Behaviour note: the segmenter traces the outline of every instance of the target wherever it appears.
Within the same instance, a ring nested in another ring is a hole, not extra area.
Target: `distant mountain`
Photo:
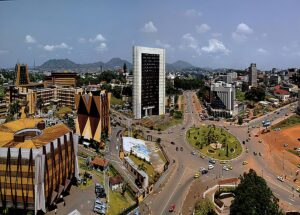
[[[127,65],[127,68],[130,69],[132,68],[132,64],[129,62],[125,60],[123,60],[119,58],[112,58],[112,59],[105,63],[101,62],[101,61],[93,63],[83,64],[78,64],[68,59],[52,59],[45,62],[40,66],[39,65],[39,69],[44,70],[55,70],[70,69],[74,70],[93,69],[100,69],[101,67],[104,69],[114,69],[118,67],[122,68],[124,63],[128,64]]]
[[[83,64],[78,64],[68,59],[52,59],[45,62],[40,66],[39,67],[40,70],[61,70],[65,69],[76,70],[98,70],[102,67],[104,70],[107,69],[114,69],[118,67],[122,68],[124,63],[126,63],[127,67],[130,71],[133,67],[132,63],[126,60],[124,60],[120,58],[113,58],[106,62],[106,63],[99,61],[99,62]],[[176,62],[169,64],[167,62],[166,67],[167,71],[180,71],[186,69],[191,69],[196,68],[191,64],[187,62],[180,60],[176,61]]]

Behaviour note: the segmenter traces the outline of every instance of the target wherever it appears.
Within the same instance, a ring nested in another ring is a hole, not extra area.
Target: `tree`
[[[228,158],[229,154],[229,146],[230,145],[226,144],[226,155]]]
[[[127,66],[125,62],[123,65],[123,72],[126,73],[127,73]]]
[[[37,109],[41,112],[41,110],[44,104],[44,102],[42,98],[38,98],[36,104]]]
[[[73,118],[72,117],[68,117],[67,120],[67,124],[70,129],[75,130],[75,123]]]
[[[205,198],[206,199],[200,200],[200,201],[196,203],[195,211],[195,215],[214,215],[216,214],[214,210],[214,205],[209,199]]]
[[[12,117],[13,116],[18,113],[19,113],[20,109],[19,100],[18,100],[14,101],[14,102],[10,104],[9,109],[9,113]]]
[[[25,112],[27,118],[29,111],[29,106],[27,104],[24,109],[24,114]]]
[[[238,119],[238,124],[241,125],[243,124],[243,120],[242,116],[239,116]]]
[[[264,88],[259,86],[260,87],[252,87],[249,91],[245,93],[245,99],[257,102],[257,101],[261,101],[265,99],[265,90]]]
[[[249,173],[244,173],[243,176],[240,176],[240,183],[237,187],[235,191],[235,197],[230,207],[230,215],[238,215],[247,213],[248,214],[263,214],[270,215],[268,214],[277,215],[283,215],[283,213],[279,207],[278,202],[278,198],[276,198],[271,190],[267,185],[265,180],[261,177],[257,175],[253,169],[249,169]]]

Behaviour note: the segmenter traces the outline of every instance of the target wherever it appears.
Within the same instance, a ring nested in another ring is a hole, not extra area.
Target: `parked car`
[[[171,141],[171,144],[174,145],[175,145],[175,142]]]
[[[183,147],[180,147],[180,151],[183,151]]]
[[[201,171],[202,176],[203,175],[208,173],[208,170],[205,169]]]
[[[200,174],[199,173],[195,173],[194,177],[195,179],[200,177]]]
[[[223,165],[223,170],[228,171],[229,171],[229,168],[225,165],[224,167]]]
[[[253,153],[256,157],[257,153],[257,152],[253,152]]]
[[[192,151],[191,153],[192,155],[196,155],[196,152]]]
[[[288,147],[288,144],[284,144],[284,147]]]
[[[281,176],[277,176],[277,179],[282,182],[284,182],[284,178]]]
[[[217,162],[213,159],[209,159],[209,163],[214,164]]]
[[[91,179],[92,179],[93,175],[93,174],[86,172],[84,173],[84,177]]]
[[[169,212],[174,212],[176,207],[176,205],[174,204],[172,204],[169,209]]]
[[[241,164],[246,165],[249,163],[247,161],[242,161],[244,162]]]
[[[214,167],[214,165],[210,164],[208,166],[208,170],[212,170]]]

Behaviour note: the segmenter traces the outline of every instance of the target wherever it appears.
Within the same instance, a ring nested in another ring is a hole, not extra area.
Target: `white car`
[[[206,169],[204,167],[200,167],[199,170],[199,172],[201,172]]]
[[[282,182],[284,182],[284,178],[280,176],[277,176],[277,179]]]
[[[223,165],[223,170],[228,171],[229,171],[229,168],[225,165],[224,167]]]
[[[210,164],[208,166],[208,170],[212,170],[214,167],[214,165]]]

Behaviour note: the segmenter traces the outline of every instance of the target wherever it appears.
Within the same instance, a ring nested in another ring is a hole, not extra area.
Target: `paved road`
[[[201,159],[200,157],[191,155],[193,148],[188,144],[185,138],[185,133],[192,125],[207,124],[215,124],[221,126],[225,125],[229,130],[229,132],[236,136],[241,142],[248,137],[248,126],[237,126],[222,122],[202,121],[200,120],[199,115],[196,111],[192,101],[195,94],[194,92],[185,92],[184,95],[185,106],[184,121],[183,125],[177,125],[165,131],[160,135],[162,139],[162,144],[167,149],[169,156],[177,162],[176,169],[172,176],[170,177],[168,182],[160,193],[146,199],[146,203],[150,206],[152,214],[168,214],[168,209],[171,204],[177,204],[177,214],[180,214],[180,210],[189,187],[193,181],[193,175],[198,171],[200,166],[207,168],[208,163],[208,159]],[[258,139],[254,137],[254,132],[256,132],[254,128],[250,128],[251,138],[244,148],[248,147],[250,153],[244,153],[238,158],[232,161],[230,165],[234,166],[232,171],[223,171],[221,166],[218,162],[212,171],[202,179],[204,184],[205,184],[217,179],[231,177],[237,177],[244,172],[248,170],[247,166],[242,166],[242,161],[248,159],[252,156],[254,161],[255,165],[261,167],[261,173],[268,183],[268,184],[277,196],[291,204],[300,208],[300,198],[292,198],[291,184],[287,182],[282,183],[277,180],[275,174],[266,165],[263,157],[255,156],[253,154],[254,151],[259,152],[263,150],[262,145],[258,143]],[[257,119],[253,122],[249,122],[249,126],[260,125],[262,121],[267,119],[271,120],[275,120],[290,113],[290,105],[280,110],[278,115],[276,111],[265,116]],[[182,152],[175,150],[176,146],[184,148]],[[175,142],[175,146],[170,144],[171,141]]]
[[[250,159],[254,160],[254,165],[261,168],[260,174],[264,177],[277,197],[284,200],[290,204],[296,206],[300,209],[300,197],[293,197],[292,188],[292,183],[286,182],[282,183],[277,180],[275,175],[272,170],[267,167],[264,161],[265,157],[254,156],[252,152],[263,152],[263,147],[254,135],[264,119],[275,121],[291,113],[291,104],[280,109],[280,111],[275,111],[252,121],[247,125],[240,126],[230,125],[226,122],[205,121],[201,121],[199,115],[196,111],[193,101],[196,96],[195,92],[190,91],[184,93],[185,108],[184,109],[184,120],[183,124],[174,126],[165,131],[161,132],[154,131],[141,127],[141,129],[151,135],[159,137],[163,140],[161,143],[166,150],[171,161],[176,160],[172,167],[173,171],[169,171],[167,181],[160,192],[146,198],[145,203],[150,207],[151,213],[159,215],[164,214],[169,214],[168,209],[171,204],[176,204],[176,213],[180,215],[182,205],[193,180],[194,174],[199,171],[200,166],[207,168],[208,164],[208,159],[202,159],[198,156],[192,155],[193,148],[186,142],[185,133],[190,127],[202,124],[214,124],[218,126],[225,126],[229,129],[228,131],[238,138],[240,142],[245,141],[251,132],[250,141],[243,145],[245,152],[245,147],[249,148],[249,153],[244,153],[239,157],[230,162],[234,169],[230,171],[223,171],[222,166],[217,162],[214,169],[204,176],[200,178],[204,185],[209,184],[214,180],[216,181],[221,178],[236,177],[248,170],[247,166],[242,166],[242,161]],[[128,126],[128,119],[123,116],[115,118],[122,124]],[[182,146],[183,151],[176,151],[176,147],[181,148]],[[117,149],[111,148],[111,153]],[[175,145],[170,144],[171,141],[175,142]],[[252,128],[254,126],[257,128]]]

